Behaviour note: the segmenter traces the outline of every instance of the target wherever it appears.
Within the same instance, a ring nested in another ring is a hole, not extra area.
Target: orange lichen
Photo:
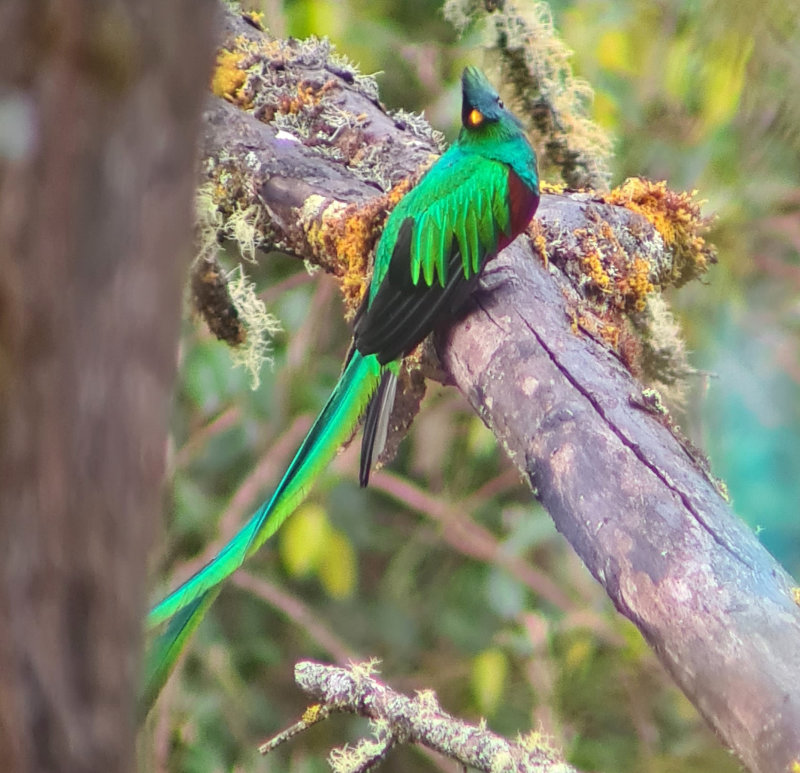
[[[395,185],[394,185],[387,195],[388,201],[392,208],[404,197],[411,187],[411,180],[405,178]]]
[[[322,704],[313,704],[305,709],[302,716],[302,721],[309,726],[319,722],[327,716],[327,710]]]
[[[418,179],[416,174],[410,178],[405,178],[394,185],[390,191],[362,206],[333,204],[320,211],[314,211],[305,228],[305,234],[308,245],[314,254],[317,262],[339,278],[342,292],[349,313],[354,313],[360,304],[367,287],[370,262],[370,257],[376,246],[388,214]]]
[[[596,247],[582,257],[581,262],[585,270],[587,275],[598,288],[602,291],[606,291],[610,284],[610,279],[603,266],[602,255]]]
[[[646,306],[646,297],[655,290],[651,276],[653,269],[645,259],[637,255],[632,259],[609,222],[601,218],[597,212],[589,210],[586,218],[595,224],[593,229],[583,228],[574,230],[573,234],[577,239],[580,251],[579,265],[581,274],[588,280],[586,287],[596,291],[587,295],[587,300],[591,302],[596,311],[604,315],[613,312],[643,311]]]
[[[266,31],[265,21],[264,23],[265,14],[261,11],[250,10],[242,12],[242,17],[246,20],[253,26],[262,32]]]
[[[305,83],[297,84],[296,95],[291,97],[287,95],[282,96],[278,104],[278,109],[281,113],[288,114],[296,114],[300,112],[305,108],[313,106],[317,104],[325,90],[325,87],[315,91],[314,87]]]
[[[675,239],[674,213],[686,209],[676,205],[683,201],[691,201],[691,196],[685,193],[679,194],[668,190],[665,181],[655,183],[641,178],[629,178],[619,187],[611,191],[605,199],[609,203],[624,206],[646,217],[661,235],[668,246],[673,246]]]
[[[621,342],[630,335],[626,331],[625,322],[605,317],[582,305],[580,312],[570,311],[572,333],[577,334],[582,331],[597,340],[605,342],[609,348],[620,353]]]
[[[279,62],[291,55],[286,41],[270,40],[265,37],[252,39],[244,35],[240,35],[228,42],[228,47],[219,50],[210,86],[213,93],[247,110],[252,109],[256,95],[264,92],[263,68],[256,65],[267,61]],[[336,83],[331,79],[318,89],[307,83],[298,84],[294,93],[281,95],[276,99],[277,104],[262,106],[259,117],[271,121],[276,111],[286,114],[295,114],[310,106],[316,105],[323,94]],[[260,20],[257,15],[247,18],[255,27],[264,30]]]
[[[356,211],[344,220],[341,236],[336,244],[337,257],[341,260],[345,268],[344,274],[341,281],[342,292],[347,300],[352,300],[356,306],[362,299],[366,288],[365,277],[368,265],[368,258],[376,242],[379,235],[375,219],[376,213],[371,211],[361,212]]]
[[[306,239],[318,262],[339,278],[341,288],[348,311],[353,314],[361,302],[367,286],[369,259],[376,245],[387,215],[409,187],[409,180],[398,184],[388,193],[360,207],[354,204],[343,206],[331,205],[314,217],[306,229]]]
[[[644,372],[642,362],[643,344],[630,316],[631,312],[644,312],[647,307],[647,297],[654,292],[653,269],[647,260],[639,254],[631,255],[621,241],[619,233],[610,222],[603,218],[601,210],[589,207],[585,213],[592,227],[574,229],[570,234],[577,241],[576,260],[564,264],[566,272],[571,276],[580,296],[579,311],[573,319],[573,330],[584,332],[616,353],[632,373],[638,376]]]
[[[549,267],[549,257],[547,249],[547,240],[538,221],[534,219],[529,227],[528,232],[530,234],[532,246],[535,251],[540,257],[545,268]]]
[[[629,178],[623,185],[613,190],[603,198],[606,202],[623,206],[645,217],[660,234],[666,246],[675,252],[670,280],[677,285],[705,272],[715,260],[715,250],[700,233],[708,228],[709,220],[701,216],[700,209],[702,202],[696,200],[696,191],[678,193],[670,190],[664,181],[656,183],[640,178]]]
[[[234,103],[239,103],[239,92],[248,77],[242,66],[246,55],[241,52],[223,49],[217,53],[216,65],[212,74],[211,89],[214,94]]]
[[[614,349],[618,348],[620,337],[620,329],[615,325],[610,323],[599,326],[599,335]]]
[[[619,242],[613,228],[611,226],[605,219],[599,222],[599,229],[601,237],[614,244],[615,248],[619,246]]]
[[[575,335],[579,334],[580,326],[580,321],[576,312],[572,309],[568,309],[568,313],[570,320],[570,326],[571,332]]]
[[[223,223],[227,221],[237,209],[243,210],[248,208],[251,204],[246,195],[246,187],[243,183],[241,169],[231,163],[218,163],[214,168],[208,171],[209,186],[208,190],[214,210],[218,212],[221,219],[220,229]]]
[[[540,192],[547,194],[562,194],[567,188],[566,183],[554,183],[542,180],[540,182]]]
[[[545,237],[541,234],[537,234],[533,240],[533,245],[542,259],[543,264],[547,269],[549,266],[549,257],[547,251],[547,243]]]
[[[659,291],[668,286],[677,286],[704,272],[715,259],[714,249],[701,235],[710,221],[702,217],[696,195],[669,191],[664,183],[653,183],[643,180],[630,180],[610,193],[586,192],[575,197],[586,223],[566,228],[567,219],[547,218],[529,230],[537,252],[543,252],[536,242],[540,234],[546,241],[549,258],[565,276],[571,287],[567,296],[576,309],[573,315],[573,330],[590,336],[616,353],[632,373],[670,394],[675,402],[679,401],[682,381],[691,370],[677,325]]]
[[[645,260],[636,256],[627,273],[619,282],[617,288],[625,299],[625,306],[639,312],[644,311],[646,304],[646,296],[654,291],[654,286],[649,278],[650,266]]]

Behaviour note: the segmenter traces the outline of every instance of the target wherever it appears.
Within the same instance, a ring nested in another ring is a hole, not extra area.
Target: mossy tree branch
[[[470,314],[435,339],[438,359],[422,356],[428,370],[461,389],[510,455],[552,517],[622,613],[634,622],[677,682],[725,742],[753,772],[790,770],[800,757],[800,615],[790,579],[735,516],[698,454],[680,440],[654,391],[645,388],[630,371],[650,376],[643,353],[649,345],[639,314],[647,314],[660,286],[680,282],[702,271],[712,256],[695,229],[681,229],[695,212],[686,200],[645,184],[637,195],[623,189],[601,198],[589,194],[544,196],[530,240],[521,238],[490,265]],[[339,277],[349,309],[356,306],[367,271],[367,259],[387,211],[437,150],[437,138],[412,117],[387,115],[373,90],[318,43],[269,41],[257,29],[229,16],[229,34],[214,83],[225,99],[211,99],[205,117],[203,169],[222,217],[251,224],[247,239],[262,247],[284,249],[312,261]],[[403,431],[421,394],[419,360],[414,358],[407,375],[409,400],[398,409],[394,430]]]

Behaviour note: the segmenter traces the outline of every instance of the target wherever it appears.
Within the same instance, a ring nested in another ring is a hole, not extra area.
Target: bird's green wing
[[[354,345],[364,354],[376,354],[381,363],[390,362],[408,353],[444,318],[455,314],[471,291],[482,267],[508,239],[511,229],[511,205],[508,195],[508,166],[461,150],[454,145],[393,211],[388,226],[394,231],[381,239],[376,257],[371,290],[354,327]]]
[[[406,218],[411,218],[413,225],[411,238],[407,244],[408,252],[396,250],[399,238],[382,239],[375,259],[371,295],[376,295],[391,268],[393,284],[408,279],[415,287],[422,277],[426,285],[431,286],[436,282],[443,287],[448,279],[447,259],[450,254],[452,240],[456,239],[462,259],[465,279],[479,271],[483,258],[497,250],[499,233],[510,234],[511,224],[508,179],[508,166],[475,153],[465,153],[455,144],[444,155],[400,202],[393,213],[393,219],[398,236]]]

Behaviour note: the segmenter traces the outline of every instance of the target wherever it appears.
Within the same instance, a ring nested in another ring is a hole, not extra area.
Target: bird
[[[398,203],[388,217],[376,249],[372,277],[354,321],[352,340],[339,381],[274,491],[216,557],[151,609],[146,621],[148,630],[169,622],[164,631],[154,639],[145,658],[143,685],[139,699],[140,715],[148,713],[186,643],[229,576],[273,534],[307,495],[315,478],[364,419],[359,478],[362,487],[368,484],[370,471],[384,446],[402,360],[437,326],[456,317],[473,291],[485,264],[527,228],[539,204],[539,182],[536,154],[519,119],[509,110],[480,68],[468,65],[462,73],[461,127],[456,140]]]

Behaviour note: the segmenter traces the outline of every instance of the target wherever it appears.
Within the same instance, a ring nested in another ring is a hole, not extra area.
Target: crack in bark
[[[605,424],[624,446],[634,454],[641,464],[656,476],[663,484],[679,498],[686,510],[690,512],[695,520],[706,533],[722,548],[752,571],[756,569],[752,563],[712,529],[695,507],[690,498],[672,479],[669,475],[648,458],[641,449],[640,445],[633,440],[609,418],[600,401],[596,399],[592,392],[583,386],[561,362],[555,353],[533,327],[523,317],[523,322],[556,367],[579,394],[583,396],[596,411]],[[490,311],[481,306],[490,318],[497,324]]]

